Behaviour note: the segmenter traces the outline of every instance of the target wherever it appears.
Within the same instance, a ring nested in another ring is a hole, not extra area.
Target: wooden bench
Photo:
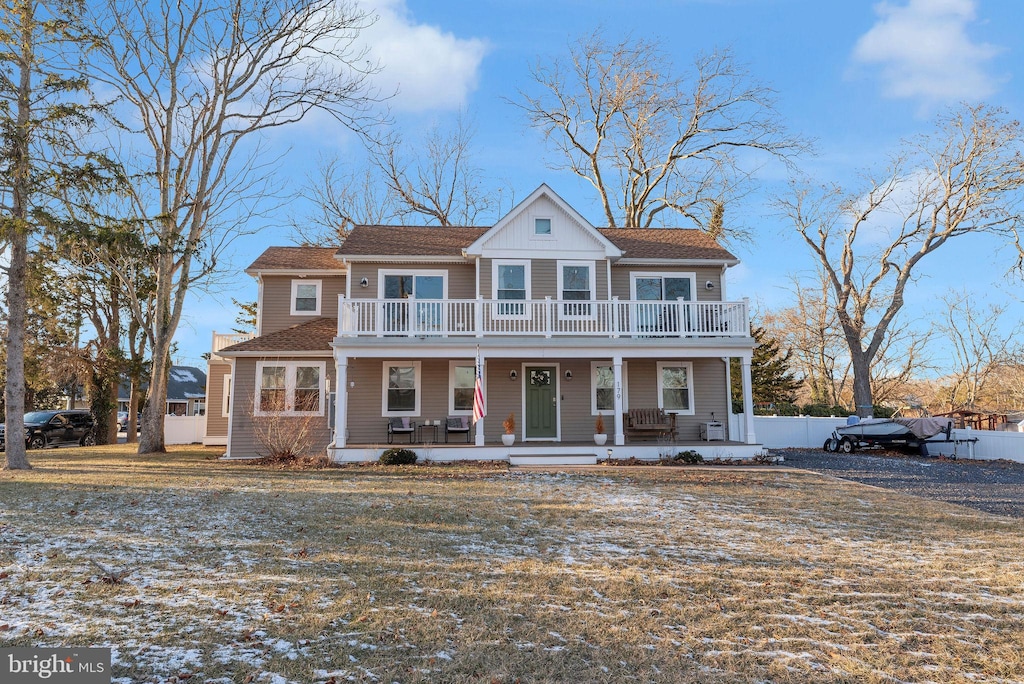
[[[674,436],[676,428],[675,414],[667,413],[661,409],[630,409],[624,416],[625,433],[627,437],[635,437],[645,435],[652,435],[656,437],[667,436]]]

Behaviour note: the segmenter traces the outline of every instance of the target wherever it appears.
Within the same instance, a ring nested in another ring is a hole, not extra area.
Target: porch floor
[[[701,454],[705,460],[750,460],[764,451],[763,445],[732,441],[677,440],[673,441],[630,441],[623,445],[597,445],[591,440],[569,441],[517,441],[512,447],[506,447],[499,440],[489,441],[483,446],[465,443],[423,442],[396,440],[392,445],[382,442],[349,444],[341,448],[328,446],[328,454],[335,462],[366,462],[378,460],[383,451],[390,448],[406,448],[415,452],[421,460],[442,462],[465,460],[485,460],[508,461],[514,464],[536,463],[569,464],[585,462],[592,463],[609,459],[627,459],[632,457],[641,460],[654,461],[673,456],[681,451],[693,450]]]

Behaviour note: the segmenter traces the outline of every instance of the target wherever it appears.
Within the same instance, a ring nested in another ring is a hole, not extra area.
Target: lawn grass
[[[1024,618],[1024,541],[1018,521],[787,469],[621,468],[567,474],[472,466],[355,467],[294,471],[215,460],[219,452],[192,447],[144,457],[123,446],[31,452],[32,471],[0,473],[0,645],[112,646],[115,682],[297,682],[630,682],[995,682],[1024,681],[1021,635]],[[103,581],[107,571],[126,574],[121,582]]]

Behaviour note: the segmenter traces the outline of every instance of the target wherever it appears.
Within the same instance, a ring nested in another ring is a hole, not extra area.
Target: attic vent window
[[[551,218],[535,218],[535,235],[551,236]]]

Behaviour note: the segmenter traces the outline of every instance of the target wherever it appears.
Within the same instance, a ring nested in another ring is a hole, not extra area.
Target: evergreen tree
[[[756,343],[751,360],[751,386],[754,403],[793,403],[796,399],[796,392],[802,383],[794,375],[790,367],[791,350],[782,353],[778,340],[769,336],[765,328],[751,323],[751,335]],[[731,371],[732,393],[734,397],[742,397],[742,379],[738,359],[731,359]]]

